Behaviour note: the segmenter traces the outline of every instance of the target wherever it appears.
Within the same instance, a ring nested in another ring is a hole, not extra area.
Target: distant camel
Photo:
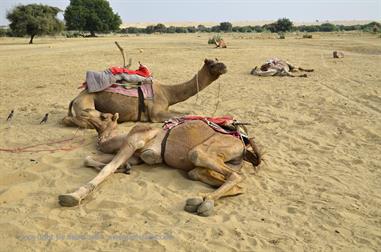
[[[144,101],[147,108],[140,121],[159,122],[163,122],[168,119],[174,117],[182,115],[168,110],[169,106],[182,102],[193,96],[219,78],[219,76],[227,72],[227,69],[224,63],[212,60],[205,59],[203,67],[199,70],[191,80],[177,85],[164,85],[155,82],[152,86],[154,95],[153,99]],[[104,91],[94,93],[90,93],[85,89],[75,98],[70,102],[68,114],[63,120],[63,123],[68,126],[77,126],[83,128],[92,128],[92,125],[85,119],[81,117],[81,113],[85,110],[95,116],[101,117],[101,112],[106,113],[119,113],[120,117],[118,122],[134,121],[138,121],[138,98]]]
[[[238,185],[243,179],[240,171],[244,160],[251,162],[255,167],[261,163],[261,156],[252,138],[246,138],[249,144],[245,144],[240,132],[247,134],[243,128],[230,119],[223,122],[231,131],[227,131],[223,128],[216,127],[212,128],[212,121],[195,118],[179,121],[185,118],[176,118],[170,121],[172,127],[162,129],[144,124],[139,124],[133,127],[127,135],[115,135],[115,130],[117,126],[118,114],[114,115],[108,114],[102,118],[89,116],[88,120],[98,132],[98,149],[104,153],[111,153],[86,158],[85,165],[101,170],[98,175],[89,182],[72,193],[59,195],[59,203],[63,206],[76,206],[93,191],[98,185],[128,162],[132,164],[145,163],[150,165],[164,163],[171,167],[186,171],[190,179],[200,181],[218,188],[214,192],[205,194],[203,198],[191,198],[186,201],[184,210],[204,216],[208,216],[212,213],[214,206],[214,201],[226,196],[231,196],[243,193],[242,187]]]
[[[223,39],[222,38],[217,42],[216,38],[215,40],[214,38],[214,42],[216,46],[216,48],[227,48],[227,46]]]
[[[339,51],[334,51],[333,54],[333,58],[344,58],[344,53]]]
[[[299,71],[309,72],[313,72],[315,70],[311,69],[304,69],[300,67],[297,67],[286,61],[275,58],[269,60],[258,69],[257,66],[253,69],[252,69],[251,73],[252,75],[263,76],[279,76],[300,77],[307,77],[306,73],[301,75],[295,75],[291,73]]]

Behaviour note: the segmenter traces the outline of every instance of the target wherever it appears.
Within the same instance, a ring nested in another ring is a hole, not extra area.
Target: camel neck
[[[170,105],[172,105],[184,101],[193,96],[205,88],[218,78],[217,76],[211,76],[205,68],[204,66],[192,79],[186,82],[180,84],[172,85],[163,85],[162,87]]]

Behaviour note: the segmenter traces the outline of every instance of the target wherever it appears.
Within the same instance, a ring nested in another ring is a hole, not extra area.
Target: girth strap
[[[140,86],[137,88],[138,94],[138,116],[137,121],[140,121],[141,120],[141,116],[142,112],[145,113],[146,111],[145,105],[144,102],[144,95],[142,90]],[[141,83],[138,84],[141,85]]]
[[[168,129],[165,135],[161,144],[161,153],[162,163],[166,164],[165,159],[165,153],[167,140],[169,136],[171,129]]]

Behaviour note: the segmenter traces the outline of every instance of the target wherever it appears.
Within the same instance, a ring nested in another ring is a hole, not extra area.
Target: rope
[[[28,152],[32,152],[30,153],[49,151],[51,152],[56,151],[62,150],[63,151],[70,151],[75,149],[79,147],[84,143],[85,139],[83,138],[78,142],[78,146],[71,147],[67,147],[63,146],[55,148],[51,148],[33,149],[40,146],[59,144],[69,142],[72,140],[76,139],[77,137],[76,135],[79,129],[78,127],[75,133],[73,137],[66,139],[50,141],[51,142],[37,144],[28,146],[11,148],[0,148],[0,151],[13,153]]]
[[[196,99],[196,104],[198,102],[199,94],[199,86],[198,75],[198,71],[196,75],[195,74],[196,80],[197,93],[196,96],[197,94]]]
[[[215,104],[215,109],[212,115],[215,116],[215,114],[218,108],[220,101],[220,92],[221,82],[219,82],[218,86],[217,101],[216,106]]]

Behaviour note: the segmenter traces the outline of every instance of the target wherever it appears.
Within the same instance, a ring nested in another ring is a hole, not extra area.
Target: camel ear
[[[206,58],[205,57],[204,63],[207,65],[209,65],[214,61]]]
[[[117,113],[115,113],[112,118],[113,121],[117,121],[119,118],[119,114]]]

